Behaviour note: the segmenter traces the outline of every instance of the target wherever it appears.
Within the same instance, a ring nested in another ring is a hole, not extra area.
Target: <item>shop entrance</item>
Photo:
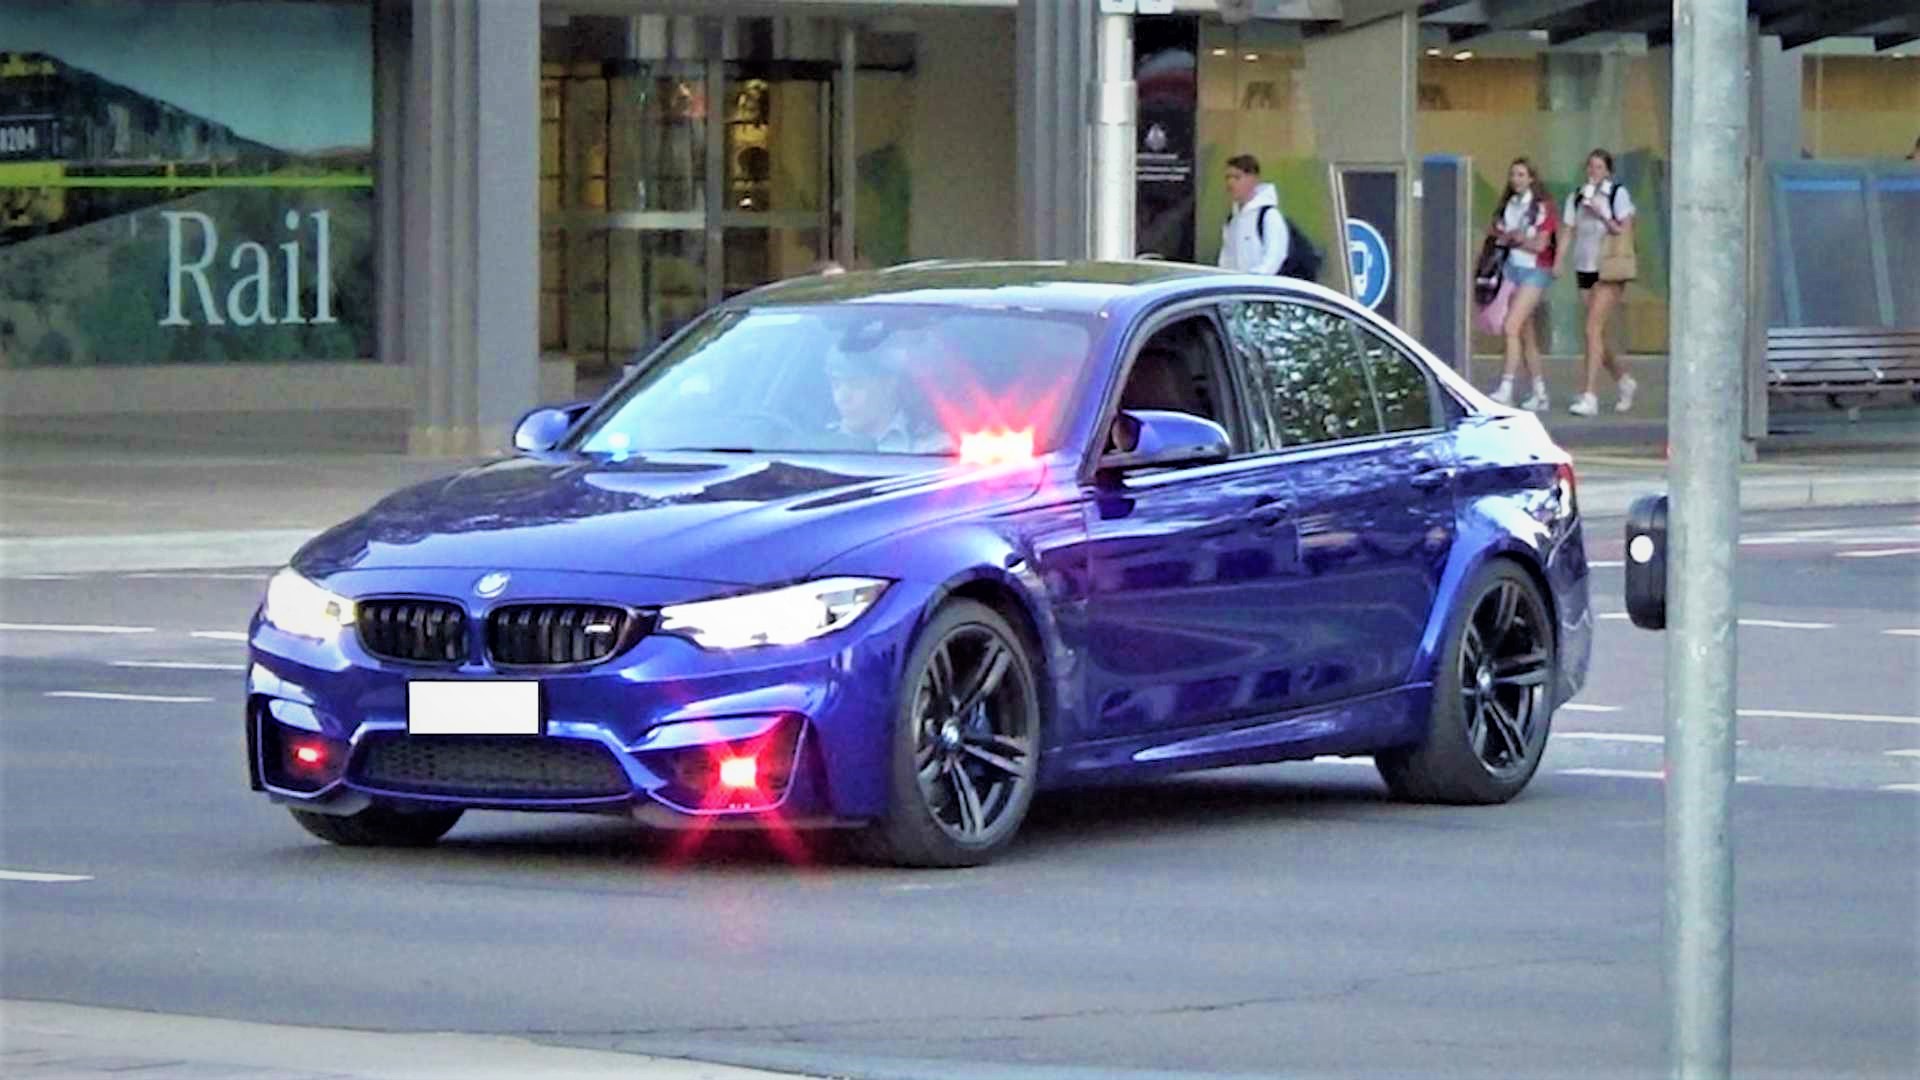
[[[835,63],[826,60],[710,59],[740,50],[733,31],[719,20],[700,20],[687,58],[544,60],[542,83],[542,260],[541,333],[543,354],[570,358],[585,390],[603,385],[637,354],[671,334],[715,302],[767,282],[807,272],[829,256],[835,223],[834,137],[846,119],[836,113]],[[589,52],[606,37],[604,20],[576,20],[562,46]],[[548,51],[557,51],[550,28]]]

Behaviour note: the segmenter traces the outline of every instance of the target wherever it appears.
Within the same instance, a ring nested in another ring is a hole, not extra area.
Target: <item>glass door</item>
[[[716,301],[774,280],[807,273],[827,257],[831,227],[832,65],[797,62],[728,64],[720,89],[725,119],[716,132],[717,154],[718,253],[709,251]]]

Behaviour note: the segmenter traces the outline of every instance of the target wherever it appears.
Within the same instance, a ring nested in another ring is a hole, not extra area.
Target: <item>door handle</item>
[[[1456,470],[1451,467],[1433,467],[1415,474],[1410,482],[1413,487],[1420,490],[1435,490],[1445,486],[1455,477]]]
[[[1277,524],[1289,515],[1291,509],[1286,503],[1268,502],[1255,507],[1247,515],[1248,522],[1257,527],[1269,527]]]

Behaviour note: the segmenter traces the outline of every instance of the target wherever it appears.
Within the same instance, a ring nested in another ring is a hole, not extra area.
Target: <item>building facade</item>
[[[0,10],[0,412],[14,425],[42,417],[336,411],[422,453],[495,449],[514,416],[535,401],[597,390],[638,354],[723,297],[822,264],[880,266],[937,257],[1078,257],[1089,251],[1094,0],[175,0],[19,0]],[[1328,165],[1450,159],[1465,170],[1471,219],[1489,210],[1510,160],[1527,155],[1564,191],[1592,147],[1609,147],[1643,209],[1642,279],[1632,286],[1625,331],[1631,350],[1665,350],[1670,51],[1641,32],[1581,34],[1489,24],[1484,4],[1442,5],[1476,25],[1410,9],[1387,18],[1342,21],[1339,0],[1253,5],[1183,0],[1134,22],[1139,251],[1211,262],[1228,208],[1218,179],[1228,156],[1258,154],[1290,215],[1324,250],[1340,251]],[[1898,162],[1920,137],[1920,47],[1869,38],[1834,39],[1786,51],[1771,37],[1756,56],[1757,108],[1768,158]],[[1553,343],[1573,347],[1572,286],[1555,303]]]

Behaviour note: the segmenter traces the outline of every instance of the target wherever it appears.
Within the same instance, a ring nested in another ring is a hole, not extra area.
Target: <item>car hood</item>
[[[890,534],[1030,496],[1043,473],[1036,467],[983,470],[940,459],[907,456],[735,455],[686,453],[649,455],[618,462],[563,457],[526,457],[496,462],[405,489],[309,542],[293,560],[300,571],[315,578],[346,570],[437,568],[548,570],[634,574],[744,585],[794,580],[845,551]]]

